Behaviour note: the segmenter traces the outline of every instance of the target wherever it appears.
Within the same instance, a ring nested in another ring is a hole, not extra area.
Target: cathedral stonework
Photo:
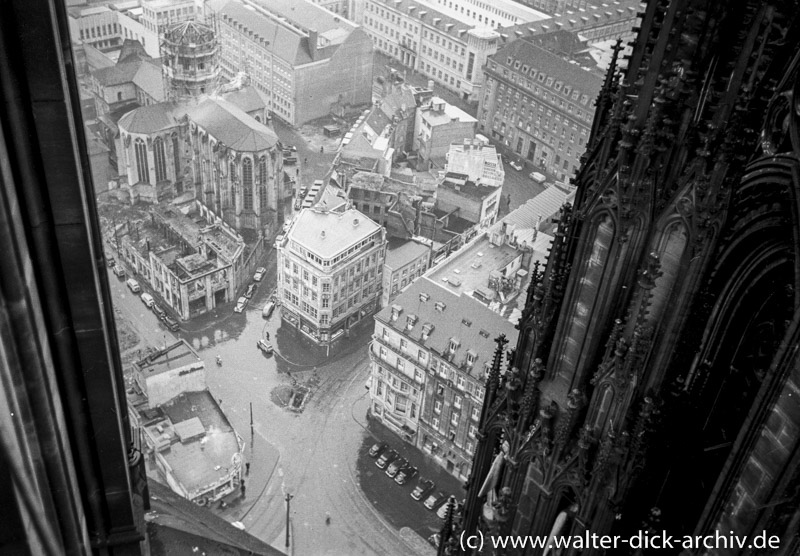
[[[516,347],[499,338],[486,389],[472,473],[466,484],[465,509],[458,519],[448,515],[439,554],[464,553],[460,535],[531,535],[546,539],[589,534],[631,536],[642,530],[682,535],[772,536],[780,540],[778,550],[727,546],[659,550],[658,554],[797,554],[800,549],[800,228],[800,25],[797,1],[715,3],[708,0],[650,0],[644,9],[632,52],[623,65],[618,46],[598,99],[592,133],[576,179],[575,206],[564,206],[546,267],[533,269]],[[649,554],[649,550],[588,548],[582,549],[511,548],[493,552],[487,545],[482,554],[570,555],[579,554]]]

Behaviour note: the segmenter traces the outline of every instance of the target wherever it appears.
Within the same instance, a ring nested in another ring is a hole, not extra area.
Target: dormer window
[[[449,342],[448,348],[448,352],[451,354],[455,353],[455,351],[459,348],[460,344],[460,340],[459,340],[455,338],[451,338]]]
[[[488,379],[491,369],[491,363],[487,360],[484,364],[484,379]]]
[[[433,324],[427,323],[423,325],[422,332],[422,340],[427,340],[434,329],[435,327]]]
[[[470,349],[467,353],[466,358],[466,362],[467,366],[472,367],[474,364],[477,358],[477,354],[471,350]]]
[[[436,302],[435,305],[435,310],[439,312],[444,312],[445,308],[446,308],[446,304],[442,302]]]
[[[398,305],[392,305],[391,308],[391,320],[393,321],[397,321],[399,317],[402,312],[402,307]]]
[[[468,327],[470,327],[472,323],[473,322],[468,319],[464,318],[463,320],[462,318],[462,324]]]
[[[407,318],[407,329],[409,330],[413,329],[414,325],[416,324],[418,316],[414,315],[408,315]]]
[[[424,302],[423,303],[428,301],[430,297],[429,294],[423,292],[419,294],[419,298],[420,302]]]

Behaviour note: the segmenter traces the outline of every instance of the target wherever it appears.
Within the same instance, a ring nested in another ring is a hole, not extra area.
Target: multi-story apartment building
[[[414,148],[419,158],[418,164],[424,167],[429,166],[433,161],[443,168],[447,153],[452,143],[474,138],[477,120],[459,108],[446,102],[438,97],[432,97],[428,102],[417,108],[415,121]]]
[[[282,301],[281,314],[283,319],[320,345],[328,345],[348,332],[350,328],[363,319],[372,315],[377,308],[381,294],[381,281],[386,249],[385,230],[359,211],[340,205],[335,211],[318,206],[302,210],[295,218],[286,234],[276,242],[278,270],[277,274],[279,295]]]
[[[361,23],[372,39],[376,49],[396,59],[402,64],[424,75],[438,84],[468,100],[477,100],[481,98],[484,79],[483,70],[487,57],[493,54],[510,40],[527,35],[537,35],[561,29],[579,32],[590,42],[630,35],[635,22],[640,4],[639,0],[619,0],[572,9],[568,8],[552,17],[523,4],[509,0],[500,0],[490,3],[473,0],[366,0],[363,11],[357,10],[353,20]]]
[[[457,294],[445,289],[426,277],[421,277],[396,298],[393,303],[375,315],[375,332],[370,346],[371,370],[371,414],[406,440],[432,455],[437,462],[459,478],[466,478],[469,474],[472,456],[476,444],[477,426],[482,404],[484,375],[491,360],[495,337],[503,333],[508,338],[516,338],[517,332],[511,323],[470,296]]]
[[[69,8],[69,21],[70,33],[72,41],[78,44],[88,44],[102,51],[106,51],[119,47],[121,43],[120,30],[118,23],[116,11],[107,6],[100,5],[89,7],[80,7],[76,6]]]
[[[197,7],[195,0],[140,0],[140,5],[142,9],[141,22],[145,28],[158,35],[162,34],[166,28],[174,24],[189,21],[196,20],[200,14]]]
[[[579,167],[579,160],[585,149],[593,119],[595,98],[602,84],[602,73],[597,69],[575,63],[570,57],[560,55],[534,43],[534,39],[524,38],[509,43],[489,59],[486,69],[486,86],[478,111],[478,131],[490,136],[516,154],[555,175],[563,182]],[[572,34],[559,32],[568,37]]]
[[[408,240],[393,238],[388,241],[382,280],[382,293],[381,308],[388,306],[395,297],[429,268],[431,262],[432,246],[414,239]]]
[[[333,109],[371,104],[373,59],[372,43],[364,31],[348,20],[307,0],[275,0],[268,2],[257,0],[221,0],[209,6],[216,16],[222,48],[221,65],[223,77],[231,78],[242,71],[249,74],[253,84],[269,98],[269,108],[275,116],[293,125],[326,115]]]

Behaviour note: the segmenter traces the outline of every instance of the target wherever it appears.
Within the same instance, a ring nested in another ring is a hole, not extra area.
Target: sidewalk
[[[244,463],[250,463],[250,473],[243,476],[246,489],[245,498],[241,497],[239,489],[223,498],[227,507],[221,510],[219,501],[211,505],[212,512],[230,522],[241,521],[259,500],[266,490],[279,461],[280,457],[278,450],[257,432],[251,438],[248,430],[240,431],[246,443],[244,454]]]

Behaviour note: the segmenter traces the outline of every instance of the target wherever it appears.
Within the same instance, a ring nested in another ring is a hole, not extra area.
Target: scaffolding
[[[160,54],[162,62],[165,91],[169,100],[177,101],[195,98],[212,93],[219,84],[220,74],[219,60],[220,56],[220,45],[217,38],[216,19],[213,15],[206,18],[206,23],[195,21],[187,21],[174,24],[166,28],[160,38]]]

